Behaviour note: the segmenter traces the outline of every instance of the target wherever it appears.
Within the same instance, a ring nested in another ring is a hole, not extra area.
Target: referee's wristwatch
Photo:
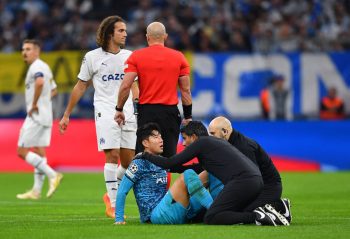
[[[117,105],[115,108],[116,111],[122,112],[123,111],[123,107],[119,108],[118,107]]]

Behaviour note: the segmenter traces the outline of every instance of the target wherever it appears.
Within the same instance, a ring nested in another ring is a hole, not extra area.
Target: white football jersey
[[[124,77],[124,63],[130,55],[132,51],[122,49],[116,54],[111,53],[104,51],[101,47],[88,52],[83,59],[78,77],[80,80],[87,81],[92,80],[95,89],[94,98],[94,106],[96,110],[101,110],[110,112],[114,114],[120,85]],[[136,121],[134,114],[132,99],[132,94],[130,93],[129,97],[124,106],[123,110],[126,120],[132,122]]]
[[[48,65],[40,59],[37,59],[30,65],[26,75],[25,82],[25,93],[26,107],[27,113],[32,108],[33,98],[34,100],[35,80],[38,77],[44,77],[44,83],[43,88],[41,94],[37,103],[38,109],[38,113],[34,113],[32,116],[33,120],[44,126],[52,126],[53,115],[52,111],[51,90],[52,86],[51,85],[53,75]]]

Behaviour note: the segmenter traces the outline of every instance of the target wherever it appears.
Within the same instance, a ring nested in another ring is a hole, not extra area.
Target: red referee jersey
[[[181,76],[190,74],[190,68],[188,63],[184,56],[181,52],[157,44],[133,52],[126,62],[125,73],[130,72],[136,72],[138,76],[139,86],[140,91],[139,100],[140,104],[154,104],[173,105],[177,105],[178,101],[177,92],[177,86],[179,77]]]

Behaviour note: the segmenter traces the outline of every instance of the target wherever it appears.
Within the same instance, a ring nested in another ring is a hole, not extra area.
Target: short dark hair
[[[32,44],[36,46],[40,49],[41,48],[41,44],[39,40],[33,39],[25,39],[23,42],[23,44],[30,43],[28,44]]]
[[[144,140],[149,138],[153,133],[153,131],[159,131],[157,132],[161,133],[161,130],[158,124],[153,122],[149,122],[142,126],[137,129],[137,134],[136,132],[137,138],[137,143],[141,146],[143,151],[144,149],[142,142]]]
[[[105,51],[107,51],[108,45],[111,35],[115,34],[114,33],[114,24],[117,22],[121,22],[125,23],[125,22],[121,17],[117,16],[109,16],[104,19],[99,26],[96,36],[96,41],[97,45],[103,49]]]
[[[189,136],[194,135],[195,135],[198,137],[205,136],[209,136],[208,132],[204,124],[200,121],[190,121],[187,125],[183,126],[180,130],[180,132],[185,134]]]

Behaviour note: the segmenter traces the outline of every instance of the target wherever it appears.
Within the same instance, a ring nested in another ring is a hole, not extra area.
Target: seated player
[[[153,164],[139,156],[136,157],[129,166],[123,178],[118,190],[116,206],[116,215],[115,224],[125,224],[124,217],[124,209],[126,196],[133,186],[134,193],[139,209],[141,223],[166,224],[182,224],[187,222],[187,215],[190,210],[190,198],[193,198],[205,208],[209,208],[213,200],[208,191],[204,188],[202,183],[197,174],[192,170],[186,170],[174,183],[167,192],[166,188],[167,184],[167,171]],[[153,123],[148,123],[138,129],[137,136],[144,148],[144,152],[151,154],[158,155],[163,152],[163,142],[158,124]]]
[[[187,146],[182,152],[167,159],[167,158],[145,152],[141,156],[154,164],[166,169],[185,163],[196,157],[203,168],[213,175],[224,184],[224,188],[218,195],[204,216],[204,222],[207,224],[228,225],[235,224],[244,224],[255,223],[258,225],[289,225],[287,219],[275,210],[272,206],[267,204],[263,207],[259,207],[250,212],[246,210],[250,205],[259,195],[263,189],[263,182],[261,174],[257,166],[237,149],[224,140],[209,136],[206,128],[200,121],[191,121],[180,130],[184,140],[184,145]]]

